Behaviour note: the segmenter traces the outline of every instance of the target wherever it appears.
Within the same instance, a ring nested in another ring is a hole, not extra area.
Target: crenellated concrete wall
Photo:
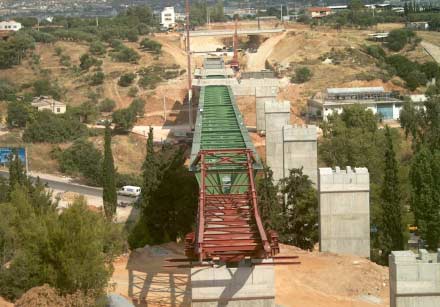
[[[390,293],[390,303],[391,307],[440,307],[440,248],[437,253],[429,253],[425,250],[421,249],[418,255],[411,251],[394,251],[390,254],[389,259]]]
[[[330,168],[319,168],[319,175],[318,187],[319,197],[319,204],[320,250],[328,252],[357,255],[363,257],[370,257],[370,208],[369,201],[370,193],[369,174],[366,168],[352,168],[347,166],[346,170],[342,170],[337,166],[334,170]]]
[[[303,126],[294,126],[288,125],[283,127],[283,145],[284,177],[289,177],[289,170],[295,168],[303,168],[303,174],[307,175],[316,186],[317,182],[317,128],[315,125]]]

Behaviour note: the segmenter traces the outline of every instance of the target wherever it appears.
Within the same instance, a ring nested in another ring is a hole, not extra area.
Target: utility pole
[[[260,0],[258,0],[257,5],[257,18],[258,28],[260,31],[260,15],[259,17],[260,13],[259,15],[260,10],[259,12],[260,8]]]
[[[188,117],[189,127],[191,131],[192,129],[192,106],[191,102],[192,98],[192,86],[191,65],[191,61],[190,40],[190,11],[189,0],[186,0],[186,34],[187,42],[186,40],[187,58],[187,63],[188,85]]]
[[[280,18],[282,24],[283,22],[283,6],[281,2],[280,7]]]
[[[164,95],[163,98],[163,105],[164,119],[165,123],[167,121],[167,117],[166,112],[167,114],[166,109],[166,99]]]

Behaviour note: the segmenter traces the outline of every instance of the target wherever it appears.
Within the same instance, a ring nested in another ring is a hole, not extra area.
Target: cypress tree
[[[14,149],[13,153],[10,155],[9,160],[9,195],[14,189],[15,185],[25,185],[26,183],[26,174],[23,163],[21,161],[19,157],[19,153],[17,149]]]
[[[152,193],[157,189],[160,182],[160,160],[154,150],[153,128],[150,127],[148,135],[147,143],[146,148],[146,157],[142,167],[143,173],[142,201],[143,209],[148,208],[148,203]]]
[[[384,179],[381,192],[381,204],[382,215],[379,233],[379,241],[384,263],[387,263],[388,255],[394,250],[403,250],[405,246],[404,233],[404,229],[402,221],[402,214],[401,197],[400,184],[398,176],[398,165],[395,152],[390,128],[386,126],[385,136],[386,140],[385,159]]]
[[[116,214],[117,200],[116,184],[115,179],[116,174],[115,170],[114,163],[111,146],[111,129],[108,123],[105,128],[104,145],[104,151],[103,170],[102,174],[103,178],[102,180],[103,184],[103,197],[104,209],[106,217],[110,219]]]
[[[410,179],[412,188],[411,193],[411,208],[414,213],[416,225],[418,226],[418,231],[421,237],[426,243],[431,250],[436,250],[440,241],[440,152],[437,151],[433,153],[425,146],[422,146],[416,154],[413,159],[410,171]]]

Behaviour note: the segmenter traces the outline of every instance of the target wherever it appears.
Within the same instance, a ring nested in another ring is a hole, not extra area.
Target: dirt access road
[[[421,44],[428,54],[438,63],[440,63],[440,47],[431,43],[424,41],[422,41]]]
[[[286,36],[287,30],[281,34],[271,37],[261,44],[256,53],[248,54],[247,67],[245,68],[249,71],[259,71],[265,69],[265,62],[272,52],[274,47]]]

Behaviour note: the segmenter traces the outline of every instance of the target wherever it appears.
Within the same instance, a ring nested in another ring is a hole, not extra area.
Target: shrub
[[[15,100],[16,96],[15,95],[17,90],[13,84],[6,80],[2,79],[0,79],[0,100],[9,100],[7,101]]]
[[[365,47],[365,49],[366,53],[372,56],[377,59],[384,59],[386,56],[386,54],[384,50],[380,46],[374,45],[369,45]]]
[[[96,149],[92,143],[84,139],[77,139],[70,147],[63,151],[59,160],[60,166],[60,170],[64,173],[72,175],[81,175],[90,183],[96,185],[101,184],[102,153],[97,149]]]
[[[134,86],[130,88],[128,92],[128,96],[132,97],[136,97],[138,93],[138,88]]]
[[[310,80],[312,76],[312,73],[309,68],[305,67],[300,67],[302,68],[296,68],[295,71],[295,76],[293,76],[291,81],[295,83],[304,83]]]
[[[102,61],[101,61],[86,53],[87,54],[83,54],[80,58],[80,63],[79,67],[83,70],[87,70],[93,66],[98,66],[98,67],[102,65]]]
[[[134,73],[128,73],[121,76],[118,82],[118,85],[122,87],[127,87],[132,84],[132,83],[136,76]]]
[[[405,47],[405,45],[411,41],[411,39],[415,37],[415,33],[411,30],[405,29],[395,29],[390,32],[387,39],[387,44],[388,48],[394,51],[399,51]]]
[[[114,100],[107,98],[106,98],[100,103],[99,108],[100,112],[109,112],[113,111],[113,110],[116,106],[116,102]]]
[[[112,58],[116,61],[123,62],[135,63],[140,59],[140,55],[134,50],[125,46],[122,45],[115,51],[111,53]]]
[[[127,33],[127,37],[128,41],[133,42],[137,42],[138,40],[138,36],[135,32],[131,31]]]
[[[95,41],[90,45],[89,50],[91,54],[99,56],[105,55],[106,51],[106,47],[105,46],[102,42],[98,41]]]
[[[112,116],[112,120],[115,125],[115,130],[124,131],[128,131],[132,129],[136,120],[138,116],[143,116],[144,113],[145,101],[139,98],[133,100],[132,104],[127,108],[118,110],[114,112]]]
[[[104,73],[101,71],[99,71],[97,72],[91,76],[90,84],[93,86],[94,86],[98,85],[103,84],[105,77]]]
[[[19,101],[8,102],[7,113],[7,121],[8,127],[13,128],[21,128],[25,127],[32,111],[33,111],[31,105],[27,103]]]
[[[146,50],[151,52],[155,54],[160,54],[161,52],[162,45],[159,43],[148,38],[146,38],[141,41],[140,45],[143,50]]]
[[[59,143],[74,140],[82,136],[87,135],[87,127],[74,118],[69,116],[66,114],[60,115],[56,115],[46,109],[45,111],[37,112],[34,119],[28,124],[23,134],[23,140],[26,142],[40,142]]]
[[[54,98],[55,99],[60,99],[62,94],[62,89],[55,83],[52,84],[49,79],[39,79],[33,83],[34,92],[33,95],[36,96],[50,96]]]

